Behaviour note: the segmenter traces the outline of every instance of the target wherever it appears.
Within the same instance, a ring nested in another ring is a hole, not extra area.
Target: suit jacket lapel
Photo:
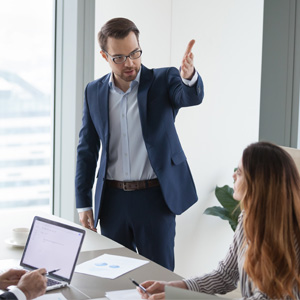
[[[143,133],[145,138],[147,127],[146,128],[147,118],[147,111],[148,91],[152,82],[153,75],[152,71],[148,69],[144,66],[142,65],[141,75],[140,80],[138,94],[138,103],[141,122]]]
[[[109,125],[109,82],[110,74],[109,74],[101,80],[98,85],[97,95],[99,112],[99,117],[100,127],[102,130],[105,141],[106,146],[108,146]]]
[[[99,81],[97,93],[99,116],[100,127],[102,130],[105,140],[106,147],[108,145],[109,129],[109,82],[110,74],[109,74]],[[143,133],[145,136],[146,132],[147,110],[147,99],[148,91],[151,85],[153,77],[153,72],[142,65],[140,81],[138,93],[138,103],[141,122]]]

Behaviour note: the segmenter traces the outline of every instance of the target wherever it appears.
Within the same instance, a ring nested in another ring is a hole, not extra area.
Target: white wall
[[[186,277],[210,271],[226,253],[233,235],[228,223],[215,217],[203,215],[203,211],[210,206],[219,205],[213,194],[215,186],[228,184],[232,186],[232,173],[240,158],[243,148],[252,142],[258,140],[262,39],[263,11],[263,0],[157,0],[153,1],[139,0],[124,1],[120,0],[107,1],[96,0],[96,33],[108,19],[120,16],[129,18],[135,22],[141,32],[140,41],[143,52],[143,63],[148,67],[179,66],[188,41],[193,38],[197,41],[193,50],[195,57],[195,65],[204,80],[205,90],[204,102],[198,107],[181,110],[175,123],[193,174],[199,198],[198,202],[182,215],[177,217],[177,229],[175,250],[176,260],[175,272]],[[100,57],[98,44],[96,44],[95,79],[110,71],[107,65]]]

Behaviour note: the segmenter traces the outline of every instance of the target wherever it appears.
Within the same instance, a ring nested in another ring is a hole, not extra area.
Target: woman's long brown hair
[[[265,142],[259,142],[249,146],[244,150],[242,160],[246,187],[244,196],[242,200],[242,204],[245,214],[243,223],[245,235],[245,242],[246,248],[244,269],[258,288],[272,299],[282,299],[289,295],[294,300],[293,291],[296,285],[300,289],[299,262],[297,258],[297,248],[300,244],[300,180],[298,171],[293,160],[288,153],[278,146]]]

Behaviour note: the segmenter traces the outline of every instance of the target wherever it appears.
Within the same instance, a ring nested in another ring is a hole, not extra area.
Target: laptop
[[[214,295],[204,294],[206,293],[201,293],[184,289],[169,286],[165,286],[165,299],[168,300],[187,300],[191,299],[204,300],[210,300],[212,299],[219,300],[226,299]]]
[[[63,287],[70,284],[85,235],[85,230],[40,217],[35,215],[20,263],[20,266],[27,270],[34,270],[40,268],[45,268],[49,274],[44,275],[48,277],[47,287],[47,291]]]

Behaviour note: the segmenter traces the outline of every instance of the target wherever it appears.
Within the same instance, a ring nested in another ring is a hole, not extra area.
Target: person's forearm
[[[168,285],[175,287],[181,288],[184,289],[188,289],[188,288],[185,282],[181,280],[179,281],[172,281],[168,282]]]

